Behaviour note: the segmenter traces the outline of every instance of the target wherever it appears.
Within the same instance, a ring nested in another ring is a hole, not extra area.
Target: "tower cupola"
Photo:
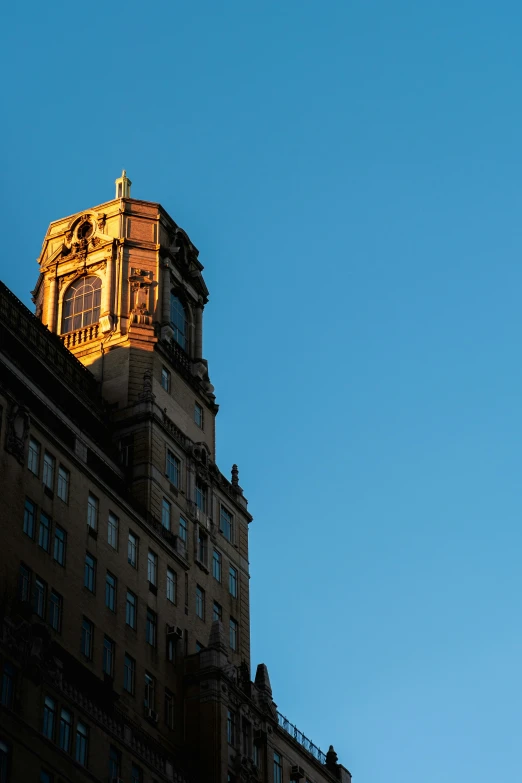
[[[122,170],[122,175],[115,180],[116,191],[115,198],[119,199],[124,198],[131,198],[131,187],[132,183],[126,174],[126,170]]]

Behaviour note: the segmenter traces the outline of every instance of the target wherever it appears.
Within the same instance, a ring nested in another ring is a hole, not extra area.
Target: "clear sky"
[[[274,0],[80,4],[30,1],[4,7],[0,29],[2,279],[28,304],[37,273],[36,259],[49,221],[113,198],[115,177],[126,167],[136,197],[160,202],[199,247],[211,298],[205,317],[205,350],[218,399],[218,459],[224,473],[236,461],[255,522],[251,525],[252,664],[267,663],[278,708],[325,751],[331,742],[357,783],[519,783],[521,776],[522,698],[522,263],[522,7],[521,2],[473,0]]]

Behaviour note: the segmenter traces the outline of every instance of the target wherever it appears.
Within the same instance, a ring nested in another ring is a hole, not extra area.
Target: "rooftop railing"
[[[277,711],[278,721],[278,725],[305,749],[309,753],[322,764],[326,764],[326,755],[294,725],[288,721],[288,719]]]

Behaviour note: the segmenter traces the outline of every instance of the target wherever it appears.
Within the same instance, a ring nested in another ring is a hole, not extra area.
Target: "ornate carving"
[[[143,390],[140,394],[139,397],[141,401],[152,402],[156,398],[152,390],[153,386],[152,385],[153,375],[152,370],[149,369],[144,372],[143,378]]]
[[[14,456],[22,466],[25,462],[25,447],[29,432],[29,426],[30,420],[27,408],[23,405],[13,402],[7,417],[6,450]]]

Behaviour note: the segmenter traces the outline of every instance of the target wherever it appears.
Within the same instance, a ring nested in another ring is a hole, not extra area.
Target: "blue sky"
[[[471,783],[519,781],[522,689],[521,564],[522,322],[521,211],[522,153],[522,7],[518,2],[381,0],[172,2],[81,5],[30,2],[5,9],[0,34],[3,261],[0,276],[26,303],[37,276],[36,259],[49,221],[112,198],[114,180],[125,166],[137,197],[161,202],[198,245],[212,299],[205,314],[205,351],[218,397],[218,457],[223,472],[235,461],[255,519],[251,528],[252,664],[267,663],[279,709],[325,751],[331,741],[357,783]]]

